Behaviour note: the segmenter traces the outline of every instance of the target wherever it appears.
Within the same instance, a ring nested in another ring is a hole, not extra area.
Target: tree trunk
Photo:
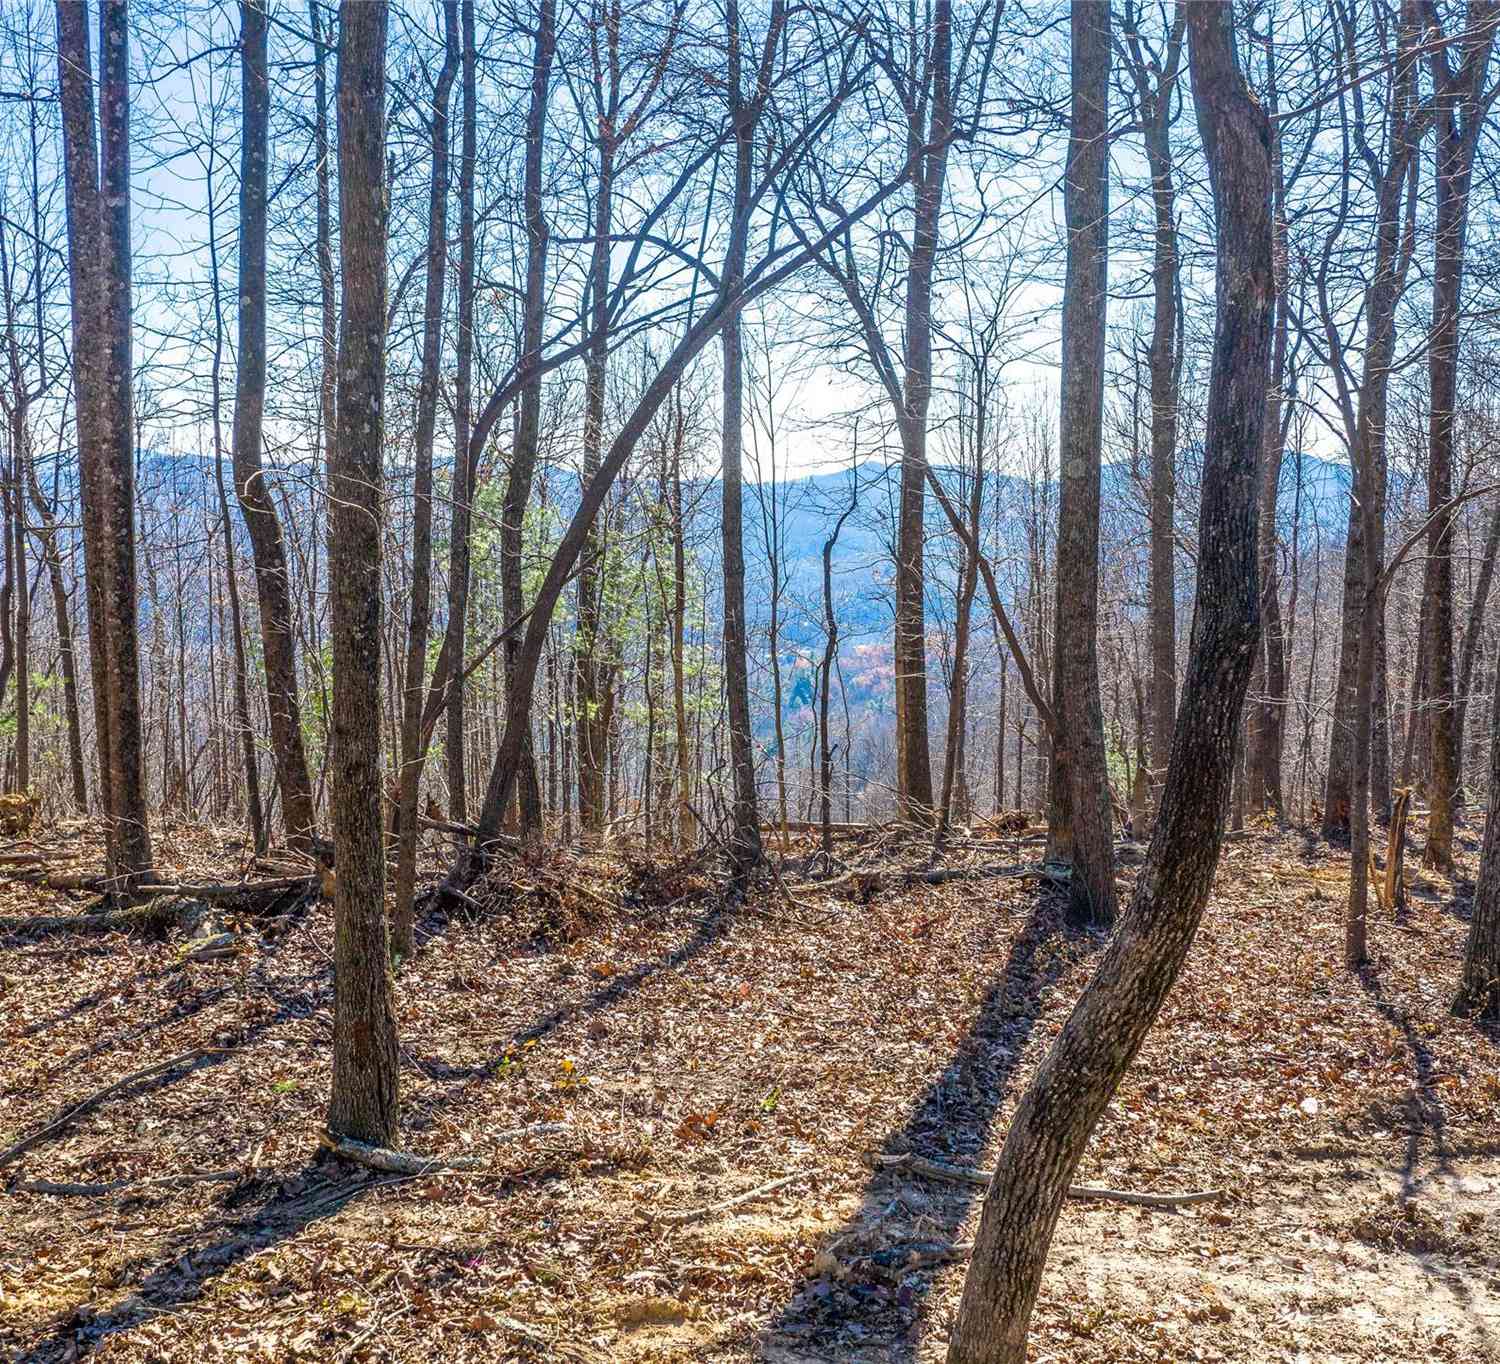
[[[686,428],[686,418],[679,391],[674,424],[671,476],[671,502],[674,585],[671,613],[671,635],[677,791],[676,841],[679,850],[686,851],[694,847],[697,841],[692,805],[692,770],[686,692],[686,657],[687,563],[685,538],[686,532],[681,471]]]
[[[1074,917],[1103,926],[1114,923],[1116,905],[1112,819],[1098,675],[1099,529],[1107,296],[1108,214],[1108,104],[1111,28],[1109,4],[1076,2],[1071,6],[1072,116],[1064,194],[1068,244],[1062,323],[1061,403],[1059,433],[1060,471],[1053,688],[1054,727],[1049,836],[1051,855],[1072,864],[1071,906]]]
[[[1495,699],[1492,707],[1488,813],[1481,862],[1473,900],[1472,916],[1458,992],[1453,1008],[1456,1014],[1500,1021],[1500,664],[1496,667]]]
[[[1273,121],[1274,230],[1274,260],[1276,291],[1271,382],[1268,391],[1262,472],[1258,559],[1262,596],[1262,635],[1257,674],[1262,680],[1249,759],[1249,796],[1253,808],[1285,819],[1282,766],[1288,687],[1285,638],[1282,623],[1277,546],[1279,491],[1285,444],[1282,416],[1289,336],[1288,279],[1288,229],[1285,204],[1286,188],[1277,110],[1274,45],[1268,44],[1268,112]]]
[[[937,828],[936,847],[941,851],[952,821],[955,787],[962,783],[962,755],[967,693],[967,671],[972,607],[978,581],[978,557],[966,549],[957,593],[955,632],[942,789]],[[978,543],[983,483],[983,423],[981,415],[975,447],[976,462],[968,509],[971,537]]]
[[[1367,907],[1369,886],[1371,757],[1375,736],[1376,671],[1382,660],[1380,646],[1385,594],[1383,567],[1383,513],[1386,477],[1386,381],[1395,353],[1396,312],[1407,271],[1400,244],[1403,188],[1416,153],[1411,124],[1416,97],[1416,29],[1410,7],[1403,11],[1397,62],[1393,72],[1389,155],[1377,205],[1375,269],[1365,302],[1368,332],[1364,378],[1355,443],[1352,500],[1360,518],[1360,543],[1363,560],[1357,567],[1361,593],[1356,616],[1354,727],[1349,809],[1351,876],[1345,928],[1345,964],[1352,969],[1364,964],[1367,953]]]
[[[474,183],[477,171],[477,137],[476,46],[474,0],[461,0],[462,55],[461,72],[462,124],[458,186],[459,208],[458,307],[454,391],[455,450],[451,497],[447,622],[444,645],[451,650],[453,681],[444,704],[449,816],[453,821],[464,822],[467,816],[466,748],[463,667],[471,570],[472,487],[477,476],[477,456],[470,448],[472,420],[473,309],[475,262]]]
[[[55,523],[32,468],[28,474],[31,500],[41,522],[40,535],[49,578],[58,639],[68,743],[70,777],[74,804],[81,813],[88,810],[88,790],[82,743],[82,729],[77,690],[75,636],[64,579]]]
[[[96,149],[87,7],[60,1],[57,8],[60,91],[67,186],[70,291],[72,308],[74,386],[80,451],[80,477],[102,805],[106,818],[111,874],[128,878],[150,870],[151,856],[143,773],[136,612],[132,387],[128,31],[126,7],[122,0],[103,0],[100,9],[99,143]]]
[[[1151,179],[1154,214],[1153,327],[1149,361],[1151,418],[1150,523],[1149,553],[1151,678],[1150,757],[1152,789],[1164,773],[1168,759],[1176,705],[1175,466],[1179,395],[1180,351],[1177,335],[1179,268],[1173,157],[1170,130],[1180,67],[1184,26],[1180,15],[1174,20],[1162,61],[1145,54],[1134,31],[1125,32],[1125,55],[1135,87]]]
[[[1438,48],[1432,58],[1440,110],[1437,128],[1432,326],[1428,349],[1430,392],[1428,448],[1428,512],[1443,506],[1452,496],[1460,319],[1470,191],[1475,152],[1492,92],[1484,94],[1484,78],[1498,23],[1493,5],[1476,2],[1468,7],[1460,68],[1454,71],[1446,49]],[[1451,870],[1454,817],[1459,777],[1454,651],[1453,554],[1455,517],[1446,514],[1435,521],[1429,532],[1423,594],[1428,603],[1426,675],[1431,753],[1430,811],[1424,863]]]
[[[241,0],[242,137],[239,234],[238,347],[232,455],[236,491],[250,539],[255,571],[273,755],[289,844],[304,851],[310,847],[316,821],[304,742],[296,669],[296,647],[286,550],[281,525],[266,478],[261,453],[266,374],[266,264],[269,89],[265,0]]]
[[[340,326],[336,437],[331,451],[328,565],[333,663],[331,808],[335,851],[334,1056],[328,1127],[332,1133],[379,1145],[392,1145],[398,1119],[398,1048],[389,969],[389,942],[384,904],[385,862],[381,811],[381,520],[386,316],[385,51],[388,7],[384,0],[343,0],[337,82],[342,303]]]
[[[1464,770],[1465,735],[1468,706],[1472,696],[1474,675],[1483,637],[1488,600],[1500,551],[1500,496],[1497,496],[1491,515],[1470,605],[1469,617],[1462,650],[1458,681],[1458,711],[1455,727],[1456,743],[1455,770],[1461,783]]]
[[[740,887],[762,859],[748,684],[748,629],[746,616],[742,516],[743,415],[743,347],[739,311],[735,309],[726,320],[722,332],[722,533],[724,610],[723,635],[732,787],[731,872]],[[737,0],[728,0],[726,12],[729,92],[735,132],[735,177],[734,206],[737,219],[749,206],[751,185],[754,124],[749,116],[742,85],[740,12]],[[738,285],[745,264],[742,256],[728,263],[734,274],[725,284]]]
[[[224,470],[221,375],[224,329],[213,169],[213,157],[206,162],[206,194],[209,235],[208,245],[214,320],[214,345],[211,364],[211,415],[214,447],[215,481],[225,560],[225,572],[232,638],[234,681],[234,717],[239,736],[246,788],[247,811],[256,852],[264,854],[268,846],[268,832],[262,801],[254,733],[250,722],[248,669],[238,577],[238,559]]]
[[[908,146],[917,163],[913,231],[906,277],[904,370],[898,426],[902,442],[900,498],[896,548],[894,657],[896,698],[898,815],[905,819],[931,825],[934,815],[927,699],[924,547],[928,420],[933,381],[932,342],[932,298],[953,113],[951,85],[953,18],[950,0],[937,0],[931,15],[930,102],[918,101],[912,107]]]
[[[431,618],[433,450],[437,412],[447,254],[448,140],[449,97],[461,58],[457,0],[444,0],[445,56],[434,90],[430,130],[431,168],[422,356],[414,435],[415,450],[411,593],[402,706],[396,887],[392,918],[392,952],[397,959],[409,957],[414,949],[413,928],[420,786],[427,752],[422,730],[426,657]]]
[[[1217,317],[1204,442],[1200,543],[1216,547],[1200,564],[1190,658],[1156,828],[1131,906],[1093,977],[1017,1109],[988,1192],[948,1357],[950,1364],[1024,1364],[1027,1330],[1055,1222],[1090,1134],[1142,1042],[1182,966],[1209,894],[1220,848],[1240,718],[1258,632],[1257,483],[1269,373],[1273,299],[1269,122],[1239,75],[1233,48],[1231,8],[1209,0],[1186,5],[1193,93],[1217,210]]]
[[[514,627],[524,612],[522,553],[525,515],[535,471],[540,435],[541,374],[540,366],[546,303],[546,262],[550,230],[543,213],[543,168],[551,67],[556,47],[555,0],[540,0],[532,69],[530,105],[527,122],[523,199],[528,246],[522,328],[520,370],[529,376],[519,395],[518,425],[503,503],[500,547],[502,613],[505,626]],[[521,737],[520,800],[520,827],[524,840],[535,840],[541,831],[541,802],[529,728]],[[504,645],[507,691],[514,687],[520,640],[513,634]]]

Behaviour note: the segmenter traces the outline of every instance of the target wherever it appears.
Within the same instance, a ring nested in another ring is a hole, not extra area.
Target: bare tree
[[[136,604],[133,383],[131,332],[130,147],[127,9],[123,0],[104,0],[100,7],[99,136],[96,144],[87,6],[60,0],[57,6],[59,80],[67,185],[69,273],[72,314],[74,392],[77,411],[95,711],[111,874],[128,878],[149,871],[152,860],[142,756]]]
[[[1152,277],[1153,324],[1149,355],[1151,464],[1150,469],[1150,766],[1156,774],[1165,773],[1176,707],[1176,624],[1175,523],[1178,405],[1182,352],[1178,329],[1179,259],[1174,157],[1171,134],[1180,73],[1185,21],[1179,8],[1160,52],[1140,32],[1137,0],[1126,0],[1122,26],[1125,64],[1133,84],[1151,180],[1154,221]]]
[[[1458,1014],[1492,1020],[1500,1019],[1500,664],[1497,663],[1495,697],[1491,720],[1492,729],[1489,780],[1489,809],[1479,873],[1475,888],[1471,921],[1458,992],[1452,1009]]]
[[[1049,833],[1050,855],[1072,865],[1071,902],[1075,916],[1106,926],[1115,920],[1113,829],[1098,673],[1099,536],[1107,298],[1108,220],[1108,97],[1110,54],[1110,4],[1076,0],[1071,7],[1072,111],[1064,198],[1067,227],[1067,270],[1063,302],[1059,440],[1060,480],[1052,705],[1057,721],[1053,730]]]
[[[286,550],[281,525],[262,460],[263,419],[266,383],[266,266],[269,75],[267,64],[267,17],[263,0],[241,0],[242,129],[239,232],[238,343],[232,463],[237,495],[250,539],[255,568],[272,748],[288,842],[304,851],[310,847],[316,816],[305,750],[296,666],[296,644]]]
[[[1432,320],[1429,353],[1428,507],[1433,511],[1452,499],[1460,319],[1474,157],[1485,120],[1500,87],[1485,89],[1485,78],[1500,22],[1500,4],[1492,0],[1470,0],[1454,54],[1450,52],[1434,6],[1428,0],[1422,7],[1429,36],[1440,40],[1429,44],[1429,59],[1438,107],[1435,178],[1436,194]],[[1453,522],[1443,517],[1431,526],[1425,563],[1424,598],[1427,602],[1425,667],[1431,749],[1430,813],[1424,859],[1430,866],[1451,869],[1454,816],[1459,779],[1454,653]]]
[[[425,755],[422,727],[427,647],[431,621],[433,450],[437,413],[447,261],[447,230],[449,99],[461,58],[457,0],[444,0],[445,56],[435,85],[429,126],[431,155],[421,366],[414,436],[415,451],[411,594],[402,707],[398,820],[398,857],[392,925],[392,949],[398,958],[409,956],[413,949],[413,903],[415,890],[419,798]]]
[[[385,908],[385,854],[381,813],[381,517],[386,319],[385,54],[388,8],[384,0],[342,0],[337,83],[342,304],[340,321],[336,435],[331,449],[328,566],[333,648],[332,819],[336,863],[333,1075],[328,1127],[336,1134],[387,1146],[394,1137],[398,1116],[398,1059]]]
[[[988,1192],[948,1356],[950,1364],[1023,1364],[1028,1325],[1058,1213],[1091,1131],[1134,1058],[1183,964],[1207,900],[1221,845],[1240,720],[1259,623],[1256,547],[1259,460],[1269,377],[1273,304],[1270,129],[1263,109],[1246,87],[1235,56],[1232,9],[1213,0],[1185,0],[1191,81],[1216,209],[1217,315],[1204,447],[1200,540],[1216,547],[1200,564],[1190,655],[1163,794],[1149,852],[1130,906],[1100,965],[1018,1106]]]

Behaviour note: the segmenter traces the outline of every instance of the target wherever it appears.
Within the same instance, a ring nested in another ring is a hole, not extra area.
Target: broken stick
[[[1225,1189],[1166,1193],[1141,1192],[1093,1186],[1073,1185],[1068,1188],[1067,1197],[1078,1200],[1111,1201],[1140,1206],[1170,1208],[1214,1201],[1224,1196]],[[960,1166],[932,1160],[913,1153],[889,1156],[871,1152],[871,1163],[879,1167],[906,1168],[929,1178],[987,1188],[994,1172],[974,1167]]]
[[[810,1168],[770,1181],[739,1195],[719,1202],[683,1212],[668,1212],[657,1214],[654,1220],[674,1225],[685,1225],[750,1202],[770,1193],[818,1173],[818,1167]]]

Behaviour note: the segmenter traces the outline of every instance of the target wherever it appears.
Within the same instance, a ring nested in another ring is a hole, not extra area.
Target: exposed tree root
[[[439,1171],[482,1172],[489,1169],[490,1162],[484,1157],[439,1157],[399,1151],[362,1142],[349,1138],[335,1137],[325,1130],[319,1134],[319,1145],[341,1157],[376,1170],[403,1175],[420,1175]],[[566,1123],[536,1123],[500,1133],[496,1139],[506,1141],[555,1133],[565,1130]]]

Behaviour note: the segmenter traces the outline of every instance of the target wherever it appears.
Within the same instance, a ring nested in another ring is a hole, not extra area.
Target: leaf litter
[[[319,1156],[331,1041],[330,908],[314,900],[276,917],[228,916],[232,954],[192,961],[175,935],[8,936],[0,948],[7,1068],[0,1082],[0,1141],[8,1147],[133,1074],[183,1056],[76,1114],[1,1171],[0,1348],[18,1360],[240,1360],[922,1361],[942,1359],[983,1194],[875,1156],[992,1167],[1012,1108],[1090,974],[1103,940],[1069,928],[1046,880],[884,877],[855,896],[803,880],[730,908],[701,864],[626,849],[504,863],[463,914],[424,924],[421,949],[398,973],[403,1148],[482,1160],[481,1171],[379,1176]],[[1466,835],[1459,881],[1416,877],[1408,911],[1372,922],[1373,969],[1355,978],[1338,966],[1348,859],[1290,832],[1258,828],[1226,844],[1213,899],[1183,977],[1090,1144],[1078,1181],[1140,1191],[1225,1188],[1223,1200],[1167,1211],[1071,1201],[1064,1209],[1032,1328],[1034,1361],[1495,1361],[1500,1353],[1500,1035],[1449,1016],[1478,844]],[[239,834],[181,824],[161,831],[164,866],[185,881],[252,871]],[[78,821],[38,835],[45,856],[85,871],[100,865],[98,829]],[[4,915],[57,915],[88,907],[69,893],[0,880]],[[954,850],[977,866],[1025,854],[1026,828],[1015,823]],[[859,856],[915,868],[924,849],[882,833]]]

